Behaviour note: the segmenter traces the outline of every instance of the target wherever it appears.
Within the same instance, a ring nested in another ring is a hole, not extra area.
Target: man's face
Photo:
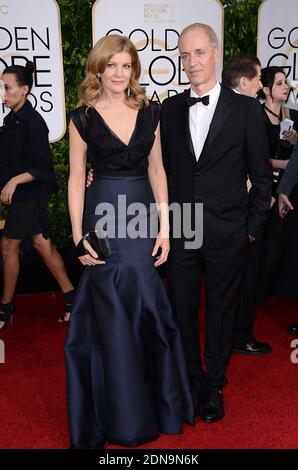
[[[191,84],[195,88],[203,88],[202,92],[209,91],[214,85],[216,81],[216,72],[215,67],[219,54],[218,49],[211,44],[207,35],[203,29],[194,29],[184,33],[180,38],[179,49],[184,69]]]
[[[245,78],[241,92],[243,94],[251,97],[256,98],[257,96],[258,91],[263,88],[263,86],[261,80],[261,71],[260,66],[256,65],[256,75],[255,77],[251,79]]]

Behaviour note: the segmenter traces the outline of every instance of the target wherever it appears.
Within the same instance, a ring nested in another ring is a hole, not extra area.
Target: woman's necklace
[[[264,106],[265,110],[277,118],[281,121],[282,119],[281,111],[280,110],[280,114],[277,114],[274,112],[264,104]]]

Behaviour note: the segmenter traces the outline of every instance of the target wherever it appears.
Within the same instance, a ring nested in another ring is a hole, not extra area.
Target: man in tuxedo
[[[279,193],[278,203],[279,205],[279,214],[281,218],[284,218],[288,212],[295,209],[290,201],[289,197],[292,191],[298,182],[298,144],[296,144],[292,152],[289,162],[280,182],[277,188],[277,193]],[[292,323],[287,327],[290,333],[298,336],[298,323]]]
[[[251,355],[251,356],[268,353],[272,351],[271,346],[266,342],[261,342],[257,340],[253,334],[253,328],[256,315],[256,292],[259,269],[260,265],[261,245],[260,238],[250,245],[242,277],[240,291],[240,302],[236,313],[234,338],[232,353]],[[256,56],[248,55],[238,55],[229,59],[224,66],[222,72],[222,84],[232,89],[237,93],[256,98],[259,90],[263,88],[261,80],[261,65],[259,60]],[[248,179],[248,190],[250,190],[251,185]]]
[[[271,195],[271,176],[266,134],[261,110],[257,100],[235,93],[217,82],[215,69],[219,54],[216,34],[209,25],[197,23],[187,27],[182,31],[179,41],[179,49],[183,66],[191,85],[190,89],[163,102],[161,116],[161,130],[164,164],[170,178],[170,203],[187,204],[194,210],[196,204],[203,204],[203,243],[200,248],[190,248],[185,245],[186,237],[175,238],[173,234],[177,220],[173,219],[171,246],[168,270],[171,302],[182,336],[195,405],[203,421],[212,422],[222,419],[224,415],[222,388],[226,384],[225,370],[232,346],[235,314],[239,298],[239,287],[249,244],[259,237],[267,217]],[[200,355],[198,323],[199,291],[200,274],[204,267],[205,287],[205,342],[204,365]],[[246,188],[246,177],[249,173],[253,187],[248,195]],[[200,231],[202,227],[195,227],[195,231]]]

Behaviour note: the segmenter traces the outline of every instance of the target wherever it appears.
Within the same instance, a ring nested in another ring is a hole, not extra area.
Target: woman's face
[[[6,107],[12,108],[15,112],[22,107],[26,100],[26,96],[28,91],[28,85],[21,86],[17,83],[16,79],[16,75],[12,73],[4,73],[1,77],[1,86],[2,84],[1,97],[3,102]]]
[[[279,72],[277,73],[276,73],[274,78],[274,82],[271,93],[273,100],[277,102],[282,102],[286,101],[288,94],[289,88],[287,82],[287,80],[285,74]]]
[[[103,89],[103,92],[106,92],[114,94],[122,94],[128,88],[131,76],[132,70],[132,60],[130,54],[127,52],[123,51],[113,55],[108,62],[104,71],[101,75],[101,81]]]

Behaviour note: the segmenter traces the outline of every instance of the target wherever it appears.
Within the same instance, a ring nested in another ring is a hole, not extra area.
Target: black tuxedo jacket
[[[204,239],[209,245],[221,243],[237,230],[258,237],[264,226],[269,210],[271,195],[272,174],[269,165],[268,139],[260,104],[257,100],[236,93],[222,85],[219,98],[206,140],[198,162],[195,157],[189,127],[189,108],[187,102],[189,90],[173,97],[168,98],[163,102],[161,112],[161,134],[164,165],[169,176],[170,202],[186,203],[203,202],[203,233]],[[248,195],[245,183],[248,174],[253,186]]]
[[[277,188],[277,193],[283,193],[289,196],[297,183],[298,183],[298,144],[296,144],[291,154],[289,162],[285,171]]]

